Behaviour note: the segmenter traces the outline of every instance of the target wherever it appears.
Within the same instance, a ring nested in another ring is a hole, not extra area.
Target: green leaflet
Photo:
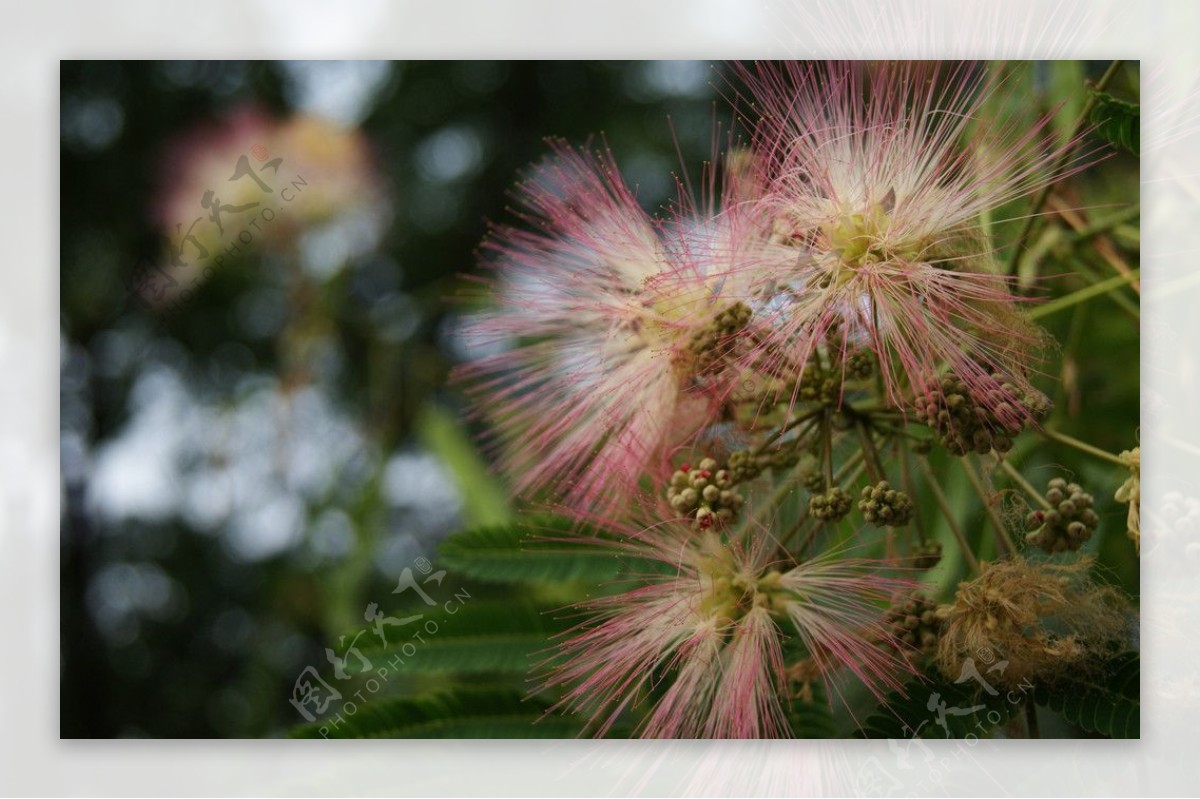
[[[397,628],[387,647],[381,646],[377,638],[359,648],[361,652],[375,667],[387,661],[400,673],[429,674],[525,673],[546,655],[541,653],[550,646],[552,636],[568,627],[572,620],[560,618],[564,613],[536,605],[526,600],[479,599],[465,601],[451,613],[441,606],[413,624],[412,629],[422,631],[422,639],[414,642],[403,628]],[[356,659],[349,664],[353,672],[368,671]]]
[[[1056,102],[1061,103],[1052,121],[1060,142],[1070,141],[1075,131],[1075,126],[1088,96],[1079,90],[1086,83],[1085,66],[1082,61],[1070,60],[1037,62],[1033,68],[1046,71],[1045,98],[1042,103],[1053,108]]]
[[[1139,655],[1128,651],[1112,659],[1105,667],[1090,675],[1061,679],[1053,684],[1000,689],[997,696],[988,695],[972,679],[960,684],[940,682],[910,682],[907,698],[893,693],[874,715],[867,719],[859,735],[868,738],[961,738],[971,734],[983,737],[1016,715],[1030,696],[1039,705],[1063,715],[1070,722],[1090,733],[1116,738],[1135,738],[1139,736],[1140,701],[1139,696]],[[937,708],[943,702],[946,708],[975,709],[969,713],[945,713],[945,727],[939,726]],[[931,696],[939,695],[931,710]]]
[[[1036,702],[1060,713],[1068,720],[1090,733],[1123,739],[1140,737],[1140,656],[1131,652],[1117,656],[1096,674],[1061,680],[1050,686],[1039,686],[1035,693]]]
[[[983,738],[992,730],[1014,716],[1022,707],[1022,691],[997,689],[997,696],[986,693],[976,681],[968,680],[961,684],[949,683],[939,680],[930,682],[912,681],[906,687],[907,697],[894,691],[872,716],[867,719],[857,736],[868,738],[922,739],[965,738],[969,733]]]
[[[464,516],[467,524],[476,525],[502,524],[508,522],[512,516],[507,498],[502,488],[488,472],[485,464],[466,433],[454,415],[444,408],[434,403],[429,403],[423,409],[417,428],[420,432],[423,444],[440,457],[450,469],[464,499]]]
[[[485,687],[481,688],[460,686],[452,690],[415,697],[382,697],[361,705],[353,716],[343,717],[336,727],[324,720],[301,726],[289,731],[292,738],[553,738],[574,737],[580,733],[580,724],[571,718],[558,715],[543,716],[547,703],[534,699],[526,699],[511,689]]]
[[[439,565],[462,579],[515,585],[498,597],[485,585],[481,591],[464,592],[459,602],[428,606],[415,599],[395,614],[394,618],[421,616],[403,625],[382,628],[388,640],[384,646],[370,630],[358,630],[357,653],[339,652],[349,675],[363,675],[384,666],[396,673],[442,684],[438,692],[404,696],[379,696],[335,728],[321,721],[293,729],[293,737],[442,737],[479,738],[574,737],[584,730],[580,717],[543,716],[549,702],[539,697],[524,697],[515,689],[540,662],[551,657],[554,636],[580,621],[564,607],[630,575],[654,568],[654,563],[617,555],[582,541],[576,544],[546,539],[570,536],[575,528],[566,520],[543,517],[516,524],[501,524],[464,531],[442,542]],[[589,530],[578,535],[603,535]]]
[[[1140,108],[1138,104],[1119,100],[1107,93],[1092,91],[1096,102],[1090,114],[1090,121],[1095,127],[1095,133],[1111,144],[1137,155],[1140,147]]]
[[[836,737],[836,725],[824,687],[819,681],[813,685],[813,701],[804,701],[796,698],[785,708],[787,719],[794,738],[801,739],[824,739]]]
[[[640,572],[650,568],[648,564],[580,543],[576,544],[543,539],[537,536],[569,536],[567,522],[555,521],[542,526],[532,527],[515,524],[484,527],[462,532],[447,539],[441,546],[441,561],[451,572],[490,582],[513,583],[550,583],[568,581],[587,581],[595,585],[615,579],[635,568]]]

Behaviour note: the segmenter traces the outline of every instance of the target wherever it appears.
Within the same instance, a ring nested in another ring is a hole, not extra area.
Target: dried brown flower
[[[988,680],[1010,688],[1028,681],[1050,681],[1066,672],[1085,669],[1102,661],[1110,651],[1124,641],[1128,624],[1128,603],[1114,588],[1094,583],[1088,575],[1092,560],[1085,557],[1070,565],[1014,559],[985,564],[981,576],[959,584],[954,602],[939,609],[944,625],[936,659],[945,676],[958,679],[969,658],[995,659],[1003,668],[989,670]]]

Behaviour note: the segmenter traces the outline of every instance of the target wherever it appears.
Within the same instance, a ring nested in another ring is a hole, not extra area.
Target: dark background
[[[458,407],[443,387],[454,352],[447,340],[456,273],[470,270],[488,218],[501,220],[516,173],[544,155],[548,134],[581,143],[602,133],[649,209],[669,199],[678,162],[668,114],[685,158],[694,163],[711,154],[712,70],[708,63],[421,63],[365,65],[210,62],[63,62],[62,67],[61,219],[62,395],[62,737],[271,736],[301,720],[287,702],[295,676],[306,664],[325,665],[322,645],[357,623],[367,598],[466,518],[486,513],[463,499],[463,480],[473,464],[447,469],[446,459],[469,458],[455,425],[432,425],[441,432],[423,436],[416,420],[432,398],[451,420]],[[351,114],[366,137],[389,210],[378,247],[341,265],[327,280],[299,277],[277,258],[254,253],[225,266],[176,312],[160,320],[125,288],[138,262],[162,252],[151,210],[184,156],[173,143],[252,103],[281,118],[321,102],[318,83],[335,102],[356,92],[364,99]],[[314,450],[308,458],[336,460],[337,479],[299,491],[287,469],[262,470],[252,446],[212,445],[213,436],[240,437],[218,422],[231,416],[269,442]],[[299,498],[303,525],[279,541],[254,542],[256,488]],[[232,503],[194,488],[216,479],[247,487]],[[108,487],[126,480],[155,500],[123,504]],[[280,421],[278,401],[299,395],[299,419]]]

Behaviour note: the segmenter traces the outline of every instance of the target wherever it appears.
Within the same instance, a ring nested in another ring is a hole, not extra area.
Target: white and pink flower
[[[766,62],[739,69],[756,114],[755,151],[766,188],[758,207],[774,224],[774,240],[798,252],[773,278],[787,293],[771,326],[780,350],[802,365],[817,348],[827,348],[832,363],[843,363],[848,352],[865,347],[875,352],[889,401],[901,405],[937,389],[939,369],[950,368],[982,403],[997,396],[997,373],[1023,387],[1037,363],[1042,333],[1022,316],[1011,278],[1001,270],[980,222],[983,215],[1089,163],[1086,152],[1059,166],[1066,147],[1048,130],[1049,114],[1032,127],[1018,128],[1015,119],[982,118],[985,100],[997,87],[979,65],[907,62]]]
[[[593,600],[583,608],[590,618],[569,632],[550,664],[544,687],[565,692],[555,709],[589,714],[593,733],[602,737],[626,711],[650,703],[639,732],[644,737],[679,738],[756,738],[789,736],[784,648],[785,637],[795,637],[829,686],[831,696],[838,694],[847,671],[882,700],[888,690],[900,690],[913,669],[901,654],[905,649],[883,623],[880,604],[912,586],[908,581],[881,574],[881,562],[829,555],[796,565],[772,559],[773,538],[765,532],[726,542],[713,530],[698,531],[688,523],[668,522],[621,540],[596,541],[620,555],[659,563],[640,588]],[[657,699],[653,698],[661,683],[669,684]]]

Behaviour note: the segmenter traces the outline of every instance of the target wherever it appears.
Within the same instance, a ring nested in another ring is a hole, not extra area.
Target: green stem
[[[1028,314],[1030,318],[1037,319],[1057,312],[1106,293],[1138,279],[1140,275],[1140,267],[1127,274],[1114,276],[1034,308]]]
[[[899,439],[893,439],[895,446],[895,458],[899,461],[901,469],[901,476],[905,491],[913,498],[917,496],[912,480],[911,467],[909,461],[909,453],[907,448],[900,446]],[[928,536],[919,511],[914,514],[914,520],[920,543],[924,547],[928,542]]]
[[[785,442],[781,447],[785,446],[793,450],[799,448],[804,442],[805,438],[816,427],[820,420],[819,418],[812,418],[807,420],[803,427],[799,429],[795,437],[789,442]]]
[[[1118,226],[1112,231],[1114,238],[1119,239],[1121,243],[1136,249],[1140,249],[1140,229],[1136,226],[1127,224]]]
[[[889,424],[887,425],[879,426],[881,430],[894,436],[902,436],[916,443],[923,444],[930,444],[932,439],[928,436],[923,436],[913,433],[906,428]]]
[[[857,479],[862,467],[860,462],[863,457],[861,453],[855,453],[843,465],[834,479],[840,482],[845,481],[850,485]],[[808,517],[808,512],[805,508],[793,528],[779,541],[779,549],[781,554],[786,554],[786,544],[803,526]],[[821,524],[815,524],[797,553],[802,554],[811,542]]]
[[[1062,433],[1041,427],[1040,431],[1046,438],[1065,444],[1083,452],[1118,465],[1124,468],[1128,468],[1128,464],[1121,460],[1118,456]]]
[[[851,463],[847,462],[836,478],[839,484],[852,485],[860,476],[864,468],[864,463],[857,463],[851,468]],[[826,525],[819,523],[814,525],[800,546],[797,551],[797,557],[803,558],[805,553],[811,545],[817,534]]]
[[[1062,367],[1061,377],[1056,383],[1052,415],[1050,420],[1060,420],[1067,412],[1070,398],[1068,394],[1069,383],[1067,370],[1073,363],[1081,344],[1081,340],[1088,314],[1089,305],[1080,305],[1073,311],[1066,343],[1063,348],[1060,360]]]
[[[804,414],[786,423],[768,437],[753,453],[754,457],[760,455],[772,444],[779,439],[790,430],[822,413],[823,407]]]
[[[868,409],[855,408],[854,411],[860,415],[866,415],[872,418],[880,418],[902,420],[907,420],[909,417],[901,411],[886,407],[882,408]]]
[[[819,523],[813,525],[804,539],[796,550],[796,558],[798,562],[804,559],[805,554],[815,539],[818,532],[822,529],[823,525]]]
[[[1078,139],[1087,123],[1093,108],[1098,100],[1098,93],[1105,90],[1121,66],[1122,61],[1114,60],[1094,87],[1074,124],[1068,143],[1051,169],[1049,174],[1058,176],[1067,165]],[[1008,274],[1015,275],[1019,267],[1020,261],[1036,224],[1040,218],[1039,214],[1058,180],[1054,180],[1043,187],[1036,197],[1025,223],[1014,246],[1008,267]]]
[[[940,509],[958,543],[963,556],[973,573],[977,574],[981,572],[980,564],[971,550],[961,529],[958,524],[948,501],[926,460],[918,458],[917,461]]]
[[[786,552],[787,543],[802,529],[804,525],[810,518],[808,509],[806,507],[800,514],[796,522],[793,526],[783,537],[779,539],[779,550]]]
[[[846,461],[834,477],[835,482],[840,483],[845,482],[849,484],[856,480],[861,471],[860,466],[863,457],[861,453],[853,453]]]
[[[999,461],[1000,467],[1012,481],[1024,490],[1027,495],[1047,510],[1053,510],[1054,508],[1036,488],[1029,483],[1008,461]]]
[[[792,477],[795,471],[799,470],[799,464],[787,473],[764,502],[756,506],[752,515],[742,523],[741,529],[746,529],[756,524],[761,524],[796,488],[796,484]]]
[[[831,412],[826,408],[823,423],[823,465],[825,480],[825,487],[827,491],[833,488],[833,465]]]
[[[1137,302],[1118,290],[1105,293],[1107,297],[1118,305],[1135,320],[1140,318],[1140,309]],[[1109,278],[1102,277],[1102,272],[1089,263],[1089,258],[1084,257],[1075,260],[1075,267],[1080,275],[1084,277],[1090,285],[1094,285]],[[1128,275],[1131,270],[1127,270],[1118,274],[1122,276]],[[1100,259],[1093,252],[1090,257],[1098,261]],[[1131,279],[1129,283],[1132,289],[1136,281]]]
[[[968,478],[980,499],[996,533],[998,542],[1008,557],[1014,557],[1016,553],[1016,547],[1005,526],[989,500],[988,492],[973,464],[966,458],[962,458],[961,463]]]
[[[1034,739],[1040,738],[1040,733],[1038,721],[1036,704],[1030,697],[1025,704],[1025,714],[1027,725],[1027,738]]]
[[[792,476],[800,469],[801,464],[797,464],[785,476],[763,503],[757,505],[752,515],[741,524],[739,529],[745,530],[754,524],[762,524],[770,515],[796,488],[796,483]],[[835,479],[839,479],[859,462],[862,457],[862,453],[854,453],[847,460]]]
[[[865,423],[860,419],[856,424],[866,457],[867,471],[873,483],[877,483],[884,479],[882,465],[870,431]]]
[[[1139,217],[1140,213],[1140,202],[1134,204],[1116,213],[1106,217],[1079,230],[1069,236],[1067,242],[1071,244],[1078,244],[1086,241],[1098,235],[1105,233]]]

